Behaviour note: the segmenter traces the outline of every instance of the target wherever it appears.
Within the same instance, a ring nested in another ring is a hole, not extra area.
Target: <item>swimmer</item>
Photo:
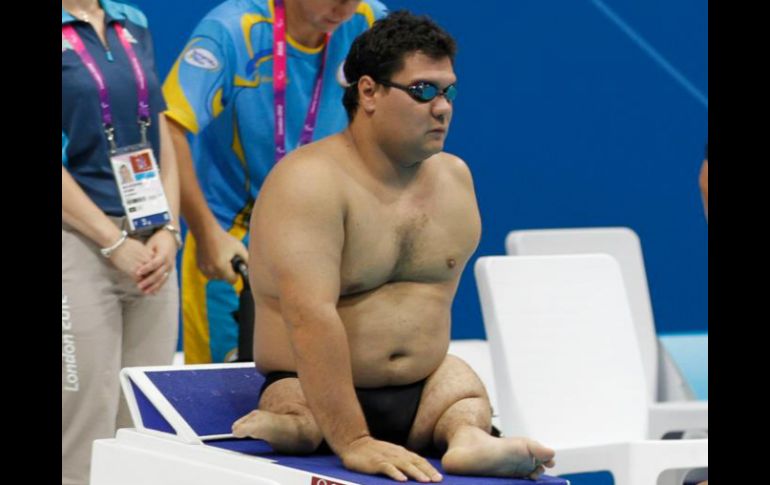
[[[439,482],[443,477],[422,455],[438,455],[446,473],[537,478],[554,465],[554,451],[527,437],[498,437],[492,431],[490,402],[481,380],[465,362],[449,353],[451,307],[461,274],[479,241],[481,226],[470,170],[462,159],[443,151],[457,91],[454,69],[455,41],[431,20],[401,11],[389,15],[355,40],[345,62],[345,78],[349,83],[343,101],[350,121],[346,130],[288,154],[269,174],[254,206],[250,227],[250,279],[255,301],[254,355],[257,369],[266,376],[257,409],[233,423],[234,436],[264,439],[277,451],[294,454],[312,453],[323,443],[339,456],[346,468],[362,473],[382,474],[399,481]]]

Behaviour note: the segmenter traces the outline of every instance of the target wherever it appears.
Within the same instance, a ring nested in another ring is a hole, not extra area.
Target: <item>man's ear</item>
[[[376,103],[375,98],[375,94],[377,90],[377,84],[370,75],[365,75],[360,77],[357,84],[359,96],[359,103],[365,112],[370,114],[374,112]]]

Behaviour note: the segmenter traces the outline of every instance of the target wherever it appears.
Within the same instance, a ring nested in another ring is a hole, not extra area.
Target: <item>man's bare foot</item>
[[[554,458],[555,452],[535,441],[527,438],[499,438],[493,437],[481,429],[470,426],[464,426],[453,434],[448,450],[442,458],[442,466],[447,473],[457,474],[514,477],[525,477],[536,479],[544,473],[546,467],[550,468],[555,465]]]
[[[237,438],[250,437],[267,441],[275,451],[283,453],[296,454],[312,453],[320,444],[322,437],[320,432],[315,425],[308,422],[308,420],[294,415],[282,415],[262,410],[255,410],[235,421],[232,426],[233,435]]]
[[[273,414],[257,410],[254,410],[234,422],[232,426],[233,435],[237,438],[251,437],[253,438],[264,439],[264,431],[270,424],[269,414]]]

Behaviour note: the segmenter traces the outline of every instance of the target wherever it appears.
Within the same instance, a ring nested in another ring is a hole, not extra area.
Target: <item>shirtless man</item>
[[[453,68],[455,41],[430,20],[399,11],[381,20],[354,42],[345,63],[345,77],[353,82],[343,98],[351,122],[345,131],[294,151],[273,169],[260,193],[251,218],[250,279],[255,298],[254,353],[258,370],[267,376],[258,408],[233,424],[234,436],[264,439],[278,452],[312,453],[324,440],[348,469],[371,474],[384,474],[396,480],[441,481],[442,475],[418,453],[433,449],[443,454],[441,464],[447,473],[537,478],[553,463],[554,451],[530,439],[492,437],[490,404],[483,384],[468,365],[448,353],[451,306],[461,274],[480,238],[480,220],[470,173],[463,160],[442,151],[452,114],[456,78]]]

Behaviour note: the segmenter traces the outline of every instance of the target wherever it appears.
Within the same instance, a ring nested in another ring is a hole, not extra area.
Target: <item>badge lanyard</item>
[[[96,63],[90,53],[85,47],[80,37],[71,25],[64,25],[61,32],[69,42],[84,64],[96,83],[98,89],[103,126],[112,152],[116,151],[117,147],[114,137],[114,127],[112,123],[112,116],[107,87],[103,76]],[[147,144],[147,128],[150,124],[149,96],[146,79],[138,58],[126,36],[124,29],[118,22],[114,24],[119,38],[130,61],[136,82],[138,103],[138,116],[143,144]]]
[[[139,60],[129,41],[128,36],[122,25],[114,23],[115,29],[132,67],[137,91],[138,109],[138,121],[141,133],[141,144],[118,149],[116,142],[111,110],[106,83],[103,75],[75,29],[70,25],[62,26],[62,35],[69,41],[96,83],[98,89],[103,127],[110,146],[110,160],[131,233],[154,228],[167,224],[171,219],[170,212],[155,158],[147,138],[147,129],[151,122],[147,81]]]
[[[286,67],[287,57],[285,11],[284,0],[274,0],[274,40],[273,77],[275,108],[275,161],[278,162],[286,153],[286,98],[285,94],[286,84]],[[325,33],[324,48],[322,56],[321,65],[314,84],[312,96],[302,131],[300,137],[298,147],[311,142],[317,118],[324,72],[331,33]]]

